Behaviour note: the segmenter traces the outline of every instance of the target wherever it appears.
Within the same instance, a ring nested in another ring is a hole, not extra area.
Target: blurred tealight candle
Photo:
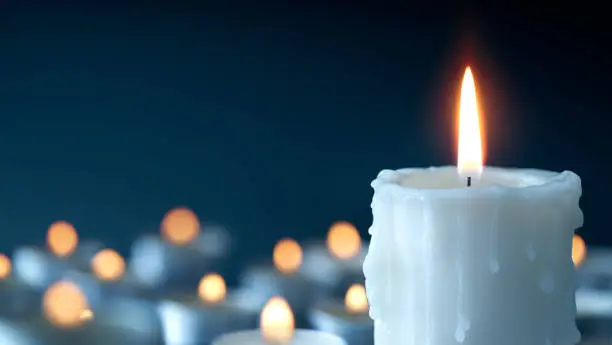
[[[576,324],[585,340],[596,338],[612,338],[612,250],[605,248],[590,248],[587,255],[587,247],[585,242],[577,233],[572,240],[572,259],[576,268],[577,285],[576,296]]]
[[[328,232],[325,244],[319,243],[313,243],[305,247],[303,264],[301,268],[301,272],[315,281],[331,290],[331,294],[338,295],[344,293],[349,286],[354,283],[363,283],[364,279],[362,269],[363,262],[367,253],[357,230],[351,223],[344,221],[338,221],[331,226]]]
[[[60,280],[50,285],[42,297],[42,303],[39,310],[43,313],[27,318],[14,318],[0,321],[0,335],[3,345],[71,345],[84,344],[99,345],[112,343],[135,344],[151,344],[151,339],[130,328],[123,325],[113,325],[106,323],[107,319],[99,317],[95,312],[91,310],[84,294],[75,283],[67,280]]]
[[[24,284],[12,277],[12,264],[10,258],[4,254],[0,253],[0,302],[0,317],[24,316],[36,310],[33,302],[36,300],[37,294]]]
[[[234,302],[228,293],[225,281],[221,275],[214,273],[209,273],[202,278],[197,288],[197,293],[178,294],[164,299],[159,303],[158,310],[162,323],[164,344],[207,344],[215,337],[221,334],[242,329],[249,329],[255,326],[257,322],[258,310],[251,309]]]
[[[228,250],[228,238],[221,228],[212,226],[202,231],[200,222],[196,214],[188,208],[180,207],[171,210],[164,216],[160,228],[160,235],[145,235],[135,241],[131,250],[131,257],[128,266],[131,275],[141,283],[157,289],[188,289],[196,284],[203,275],[219,268],[221,262]]]
[[[309,319],[314,328],[319,330],[335,334],[346,340],[348,344],[355,345],[369,345],[373,344],[373,323],[368,314],[369,307],[364,286],[360,284],[353,284],[347,291],[345,296],[344,303],[334,299],[324,300],[318,303],[309,313]]]
[[[341,338],[333,334],[319,331],[299,329],[295,329],[295,322],[293,313],[287,301],[281,297],[275,296],[266,303],[261,312],[260,321],[260,329],[236,332],[223,335],[213,340],[212,345],[269,345],[274,344],[297,345],[346,345],[346,342]]]
[[[85,241],[79,244],[79,238],[75,229],[70,223],[63,221],[57,221],[50,226],[47,232],[46,249],[34,246],[19,247],[13,254],[14,269],[16,278],[35,288],[44,289],[57,280],[61,279],[63,273],[69,269],[88,267],[90,261],[94,254],[102,247],[101,243],[94,241]]]
[[[243,303],[251,303],[256,309],[261,309],[266,302],[274,296],[280,296],[286,299],[297,315],[300,323],[304,317],[307,308],[311,306],[316,295],[315,286],[313,281],[300,272],[299,269],[302,263],[303,254],[302,249],[298,242],[290,238],[286,238],[279,241],[275,246],[273,250],[273,265],[265,264],[255,265],[245,270],[240,279],[241,291],[244,295],[250,296],[251,300]]]

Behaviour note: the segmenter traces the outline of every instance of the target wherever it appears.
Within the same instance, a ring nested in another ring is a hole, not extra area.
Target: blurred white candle
[[[571,258],[572,239],[575,229],[582,225],[583,216],[578,204],[581,193],[580,178],[572,172],[557,173],[535,170],[483,168],[479,124],[474,81],[468,68],[462,87],[460,118],[459,166],[423,169],[383,170],[372,184],[374,191],[372,204],[373,224],[370,230],[372,237],[364,268],[370,313],[375,322],[375,344],[380,345],[444,345],[455,342],[467,345],[545,345],[575,344],[581,339],[575,323],[574,268]],[[471,187],[465,187],[471,176]]]
[[[350,285],[354,283],[363,283],[363,279],[362,265],[367,251],[363,248],[361,238],[356,228],[351,223],[344,221],[337,221],[329,229],[325,243],[315,243],[305,246],[304,255],[304,262],[300,270],[305,275],[331,290],[332,294],[343,294]]]
[[[194,212],[186,208],[180,207],[169,211],[162,220],[160,231],[160,236],[154,235],[146,235],[136,240],[132,247],[130,260],[128,267],[131,275],[140,282],[153,288],[186,289],[197,284],[199,279],[205,274],[219,269],[223,259],[228,250],[228,236],[220,227],[211,227],[202,231],[200,221]]]
[[[346,342],[338,336],[323,332],[309,330],[295,329],[295,322],[293,314],[289,305],[283,298],[277,296],[269,300],[261,311],[260,322],[260,330],[254,330],[231,333],[221,336],[213,341],[211,345],[269,345],[273,344],[296,345],[346,345]]]
[[[40,248],[31,246],[18,248],[13,255],[13,260],[15,275],[16,278],[28,285],[43,290],[52,283],[60,279],[66,270],[78,268],[82,269],[87,268],[92,257],[102,247],[100,243],[95,241],[86,241],[79,243],[78,235],[75,229],[70,223],[63,221],[57,221],[50,226],[47,232],[47,250]]]
[[[214,337],[227,332],[243,329],[249,329],[255,326],[257,322],[258,310],[248,308],[234,302],[231,297],[227,298],[227,289],[224,279],[218,274],[212,273],[203,277],[198,285],[197,294],[182,294],[175,296],[170,296],[162,300],[159,305],[158,310],[162,323],[165,344],[208,344]]]
[[[0,317],[26,316],[36,311],[36,299],[38,295],[37,293],[21,282],[14,279],[11,274],[12,272],[12,265],[9,257],[4,254],[0,253],[0,302]]]
[[[247,268],[241,277],[240,282],[243,291],[250,296],[252,305],[253,304],[260,310],[268,300],[274,296],[280,296],[286,299],[294,311],[301,317],[308,307],[312,305],[316,293],[313,281],[301,273],[299,269],[302,263],[303,254],[302,249],[298,242],[290,238],[286,238],[279,241],[275,246],[273,250],[273,266],[268,264],[257,265]]]
[[[91,311],[84,294],[80,290],[77,285],[69,281],[59,281],[49,286],[42,298],[42,315],[25,318],[13,318],[0,321],[0,336],[3,345],[66,345],[89,344],[93,345],[114,343],[131,344],[154,344],[151,339],[137,331],[123,325],[111,325],[106,323],[107,319],[100,318]]]
[[[353,284],[347,291],[343,302],[335,299],[328,299],[320,302],[309,312],[309,320],[315,329],[335,334],[343,338],[348,344],[355,345],[369,345],[373,344],[373,321],[369,318],[368,311],[368,303],[364,286],[360,284]]]

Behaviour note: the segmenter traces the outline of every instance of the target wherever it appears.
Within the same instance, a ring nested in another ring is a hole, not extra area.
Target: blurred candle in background
[[[212,345],[266,345],[275,344],[298,345],[346,345],[346,342],[338,336],[328,333],[310,330],[295,329],[295,321],[294,316],[290,307],[286,300],[279,296],[275,296],[266,303],[261,312],[260,319],[260,329],[236,332],[223,335],[213,340]]]
[[[300,326],[305,320],[305,312],[312,304],[317,292],[312,280],[300,273],[299,268],[302,263],[303,255],[302,249],[298,242],[290,238],[280,239],[273,249],[273,265],[267,264],[255,265],[246,269],[240,279],[241,288],[240,295],[244,304],[253,306],[259,310],[272,296],[280,296],[286,299],[296,314]]]
[[[227,332],[253,328],[257,323],[258,309],[251,309],[233,301],[231,294],[228,296],[227,286],[222,276],[215,273],[210,273],[202,278],[197,288],[197,293],[182,293],[168,296],[161,301],[158,308],[159,315],[162,321],[163,335],[166,344],[208,344],[214,337]]]
[[[63,221],[57,221],[50,226],[47,232],[47,249],[44,250],[38,247],[28,246],[19,248],[14,252],[13,257],[14,269],[16,278],[33,287],[43,290],[52,283],[60,279],[65,271],[69,269],[80,268],[80,269],[87,268],[92,257],[103,246],[99,243],[94,241],[90,241],[80,244],[78,235],[75,229],[70,223]]]
[[[315,329],[335,334],[343,338],[348,344],[355,345],[369,345],[373,344],[373,323],[368,314],[369,307],[364,286],[360,284],[354,284],[347,290],[344,301],[336,299],[328,299],[320,301],[309,313],[309,318],[310,322]]]
[[[187,290],[196,285],[203,275],[212,271],[218,271],[228,250],[227,246],[228,238],[216,228],[211,227],[211,231],[216,231],[208,244],[202,238],[200,221],[193,211],[183,207],[179,207],[168,212],[162,220],[159,236],[153,235],[146,235],[136,240],[132,247],[131,256],[128,266],[130,274],[141,283],[152,288],[161,289],[177,289]],[[211,250],[210,245],[222,248]]]
[[[3,345],[79,345],[83,344],[98,345],[113,343],[132,344],[152,344],[150,339],[143,336],[136,331],[120,325],[110,326],[105,323],[106,319],[100,317],[90,309],[85,296],[75,283],[65,280],[61,280],[50,285],[43,295],[40,309],[43,315],[36,315],[26,318],[12,318],[0,323],[0,332]]]
[[[10,258],[4,254],[0,253],[0,317],[5,317],[22,316],[35,311],[35,303],[36,299],[39,295],[30,288],[12,277],[12,264]]]
[[[360,236],[357,230],[351,223],[344,221],[340,221],[335,223],[330,227],[325,244],[319,243],[313,243],[305,247],[304,254],[304,260],[301,270],[302,273],[327,289],[335,296],[342,296],[348,287],[354,283],[363,283],[364,279],[362,270],[362,266],[366,253]]]

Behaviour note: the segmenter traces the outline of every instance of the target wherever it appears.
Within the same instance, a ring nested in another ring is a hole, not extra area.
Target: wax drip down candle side
[[[459,166],[418,169],[383,170],[373,182],[371,241],[363,267],[371,316],[374,321],[375,345],[445,345],[453,342],[466,345],[564,345],[579,343],[580,337],[575,320],[574,267],[571,259],[573,231],[582,226],[583,216],[578,204],[581,194],[581,181],[577,175],[568,171],[560,173],[530,169],[504,169],[483,166],[482,153],[461,151],[482,149],[480,134],[475,89],[470,69],[465,72],[460,105]],[[467,186],[466,174],[471,177],[471,186]]]

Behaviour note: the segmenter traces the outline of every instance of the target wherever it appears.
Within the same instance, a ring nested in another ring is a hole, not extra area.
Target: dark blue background
[[[583,178],[585,227],[581,232],[589,243],[612,243],[609,220],[610,180],[609,82],[610,72],[604,34],[586,14],[558,9],[537,13],[456,9],[430,11],[390,6],[336,6],[319,4],[311,6],[237,6],[230,9],[159,5],[120,7],[51,6],[3,7],[0,13],[0,251],[11,251],[16,245],[42,241],[49,223],[60,218],[74,223],[82,237],[98,237],[124,253],[137,235],[158,222],[168,208],[179,205],[191,206],[203,219],[228,223],[247,254],[268,251],[280,236],[322,237],[331,222],[340,218],[354,222],[365,235],[371,220],[369,183],[382,168],[454,164],[455,160],[455,123],[458,86],[466,62],[475,68],[486,125],[487,164],[576,171]]]

